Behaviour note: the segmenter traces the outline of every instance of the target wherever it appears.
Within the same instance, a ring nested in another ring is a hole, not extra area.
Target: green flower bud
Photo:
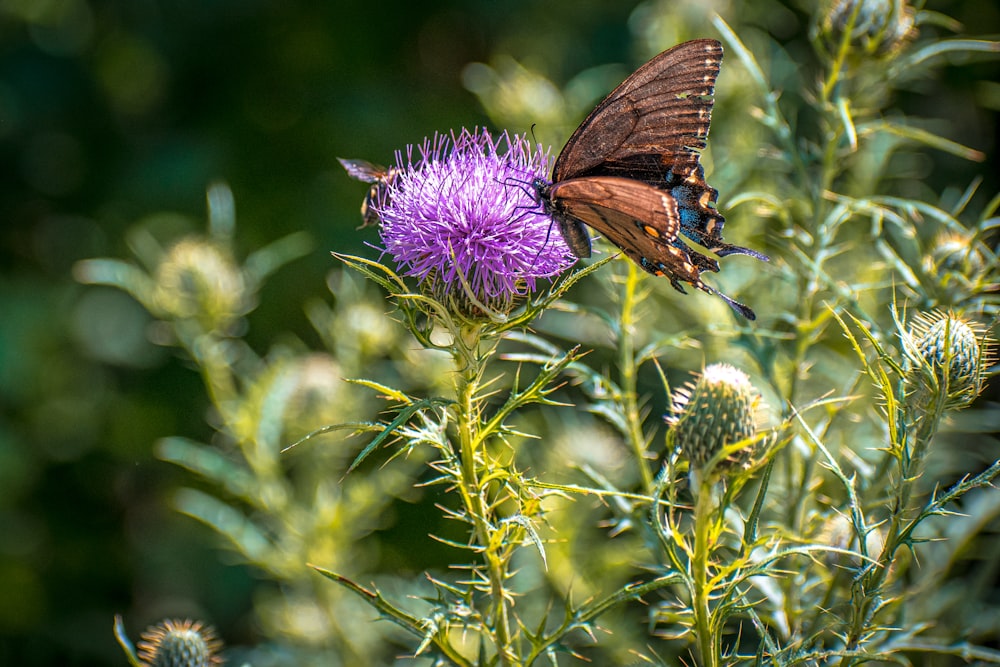
[[[845,32],[850,31],[850,43],[855,48],[880,57],[895,52],[907,41],[913,38],[916,33],[913,9],[903,0],[833,0],[822,26],[823,31],[832,45],[839,44]]]
[[[847,551],[857,552],[850,554],[832,551],[824,552],[821,557],[823,562],[830,568],[848,566],[854,568],[860,567],[863,563],[856,533],[850,520],[844,514],[832,513],[823,522],[815,539],[815,543],[820,544]],[[871,527],[865,538],[865,546],[864,555],[871,557],[877,556],[884,547],[887,529],[884,525],[876,525]]]
[[[758,430],[758,414],[762,407],[762,399],[746,374],[730,365],[720,363],[707,366],[695,381],[675,391],[671,413],[666,420],[672,425],[674,442],[681,452],[690,462],[692,471],[701,469],[724,447],[752,438]],[[720,472],[735,466],[748,468],[759,448],[759,442],[755,445],[749,445],[727,459],[716,470]]]
[[[981,391],[986,362],[981,347],[988,341],[976,323],[969,323],[952,314],[930,313],[917,316],[904,340],[909,368],[907,380],[912,389],[912,397],[921,406],[930,405],[935,399],[942,401],[945,409],[957,409],[969,405]]]
[[[981,245],[968,235],[952,231],[946,231],[938,235],[933,242],[930,253],[925,260],[929,272],[940,273],[948,272],[960,274],[971,277],[979,275],[985,267],[985,259]]]
[[[216,637],[212,628],[195,621],[166,620],[145,630],[138,645],[140,658],[147,667],[205,667],[222,664],[222,659],[217,654],[223,644]]]
[[[313,353],[297,360],[294,373],[295,383],[288,401],[284,417],[286,436],[289,440],[294,441],[325,425],[337,422],[348,410],[352,397],[349,392],[344,391],[345,386],[339,364],[330,356],[322,353]]]
[[[245,282],[241,271],[228,252],[217,244],[199,237],[188,237],[177,242],[168,251],[156,271],[155,303],[168,315],[180,319],[198,319],[204,328],[211,330],[224,330],[234,320],[246,312],[247,300]]]

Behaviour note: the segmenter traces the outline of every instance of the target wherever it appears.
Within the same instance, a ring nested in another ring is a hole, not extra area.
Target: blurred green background
[[[617,63],[596,90],[606,90],[646,57],[682,39],[715,35],[707,21],[715,10],[756,50],[781,45],[798,59],[811,59],[807,35],[812,3],[640,3],[628,1],[309,2],[289,0],[0,0],[0,665],[125,665],[111,633],[112,615],[123,612],[133,632],[165,615],[198,617],[214,623],[228,643],[255,643],[255,629],[247,614],[256,581],[250,569],[231,562],[210,530],[172,511],[164,498],[188,475],[153,456],[155,440],[177,434],[205,441],[212,437],[201,380],[187,362],[148,340],[149,315],[122,291],[78,285],[70,273],[76,261],[94,256],[129,256],[124,233],[139,220],[166,211],[181,213],[204,228],[206,186],[217,179],[229,183],[236,201],[238,247],[245,253],[300,229],[313,237],[314,251],[270,278],[251,317],[250,343],[264,350],[282,331],[316,344],[301,305],[310,297],[329,298],[324,278],[333,265],[328,249],[371,256],[372,229],[356,230],[364,187],[345,176],[335,157],[359,157],[388,164],[393,151],[437,131],[492,123],[472,91],[484,70],[467,65],[488,62],[499,71],[509,56],[560,85],[585,69]],[[1000,110],[1000,71],[994,58],[959,67],[940,67],[936,78],[900,95],[900,106],[940,120],[939,132],[987,154],[985,166],[939,155],[924,165],[921,177],[930,191],[964,187],[981,173],[984,199],[999,191],[997,117]],[[1000,6],[978,0],[956,0],[931,6],[961,21],[970,35],[995,38],[1000,28]],[[679,24],[653,32],[641,19],[653,5],[675,9]],[[539,139],[558,146],[571,126],[556,123],[538,107]],[[726,136],[720,125],[746,108],[719,106],[712,137]]]

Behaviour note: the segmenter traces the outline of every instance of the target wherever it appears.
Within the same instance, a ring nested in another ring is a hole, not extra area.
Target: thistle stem
[[[510,646],[510,627],[504,585],[506,579],[505,560],[501,555],[504,545],[495,540],[496,529],[490,517],[491,511],[481,486],[480,462],[486,460],[476,448],[483,443],[481,436],[481,407],[477,396],[483,371],[479,329],[469,332],[462,342],[471,353],[456,356],[456,362],[465,366],[457,375],[457,427],[460,450],[460,463],[461,483],[457,486],[464,506],[473,524],[475,540],[480,547],[489,584],[492,607],[488,619],[492,620],[492,637],[501,666],[517,664]]]
[[[619,365],[621,398],[624,415],[628,426],[628,440],[642,479],[643,488],[646,493],[652,493],[654,486],[653,474],[646,462],[646,442],[643,434],[637,394],[637,370],[635,356],[635,341],[634,336],[636,319],[637,289],[639,281],[638,270],[634,262],[627,262],[628,270],[621,305],[621,327],[619,337]]]
[[[702,667],[718,667],[719,662],[718,639],[715,632],[710,603],[711,588],[709,584],[708,570],[710,566],[711,530],[715,505],[710,483],[706,480],[701,482],[695,507],[695,540],[691,563],[692,573],[692,605],[694,617],[694,629],[697,639]]]
[[[828,104],[841,77],[850,48],[852,34],[855,28],[858,16],[863,6],[862,2],[856,2],[843,30],[841,38],[827,77],[820,89],[820,99],[823,103]]]
[[[899,455],[899,476],[885,543],[877,561],[859,580],[852,593],[854,608],[845,646],[849,652],[857,649],[870,624],[872,616],[878,611],[878,603],[884,598],[883,589],[890,572],[897,551],[905,542],[904,536],[910,532],[909,510],[914,489],[922,471],[923,463],[944,412],[942,400],[933,400],[929,406],[913,400],[906,406],[906,427],[902,433],[912,433],[912,447],[902,446]],[[841,664],[846,667],[854,661],[845,657]]]

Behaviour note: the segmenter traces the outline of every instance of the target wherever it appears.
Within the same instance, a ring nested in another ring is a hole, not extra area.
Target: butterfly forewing
[[[697,165],[698,151],[706,146],[713,102],[712,95],[721,64],[722,46],[717,40],[701,39],[684,43],[663,52],[638,69],[596,107],[569,139],[554,165],[553,178],[556,182],[588,174],[619,175],[646,181],[656,186],[671,167],[682,167],[685,174]],[[613,172],[620,167],[622,172],[630,166],[649,174],[649,178],[640,178],[633,174]]]

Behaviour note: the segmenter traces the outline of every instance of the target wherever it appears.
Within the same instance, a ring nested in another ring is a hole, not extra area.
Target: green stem
[[[624,415],[628,426],[628,441],[642,478],[643,488],[646,493],[652,493],[654,486],[653,474],[646,462],[646,442],[643,434],[637,394],[637,369],[635,355],[635,312],[639,279],[638,269],[633,262],[627,262],[628,269],[621,307],[621,328],[619,338],[619,365],[621,398]]]
[[[840,42],[837,46],[837,50],[827,78],[820,90],[820,100],[825,104],[829,103],[835,87],[839,82],[850,48],[851,39],[856,25],[857,18],[863,6],[863,2],[856,2],[842,32]]]
[[[220,338],[213,332],[206,332],[196,324],[184,321],[175,321],[174,330],[180,345],[196,363],[213,406],[219,411],[227,425],[231,423],[233,416],[230,412],[231,406],[238,402],[239,394],[233,373],[231,360],[227,358],[225,346],[232,341]]]
[[[694,630],[696,634],[702,667],[718,667],[719,653],[718,648],[719,642],[715,632],[710,603],[711,590],[709,584],[708,570],[710,566],[711,530],[715,505],[710,483],[704,481],[700,484],[695,509],[695,540],[691,563],[692,573],[692,604],[694,616]]]
[[[876,565],[870,566],[866,573],[859,581],[852,593],[854,605],[850,628],[846,636],[845,648],[850,652],[857,650],[870,625],[879,603],[884,598],[883,589],[891,571],[895,556],[900,546],[904,545],[911,530],[911,500],[933,437],[937,431],[944,411],[942,401],[935,396],[929,405],[911,397],[907,407],[907,432],[912,433],[912,447],[903,447],[899,457],[899,476],[885,542]],[[855,662],[846,657],[840,663],[845,667]]]
[[[492,619],[492,640],[496,648],[500,666],[517,664],[510,645],[510,624],[504,587],[506,576],[506,559],[502,556],[503,544],[494,539],[496,531],[491,517],[492,511],[481,487],[480,463],[486,459],[477,448],[482,445],[481,432],[481,407],[477,396],[483,372],[480,335],[481,329],[463,332],[468,335],[462,343],[469,354],[456,354],[456,363],[465,365],[457,375],[457,427],[460,449],[461,483],[458,487],[465,509],[473,523],[476,540],[481,548],[490,588],[491,609],[488,618]]]
[[[915,485],[923,469],[923,463],[930,448],[931,441],[936,433],[944,413],[944,401],[938,397],[934,397],[929,406],[919,405],[912,410],[914,417],[910,420],[913,437],[913,445],[908,451],[904,449],[901,465],[902,478],[900,482],[897,503],[897,512],[903,513],[908,510]],[[912,403],[920,403],[913,398]]]

